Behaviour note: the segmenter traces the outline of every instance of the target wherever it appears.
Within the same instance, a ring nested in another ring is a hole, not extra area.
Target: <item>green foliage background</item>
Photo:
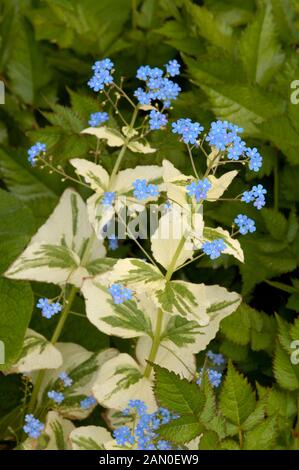
[[[223,322],[213,348],[230,358],[245,380],[231,365],[218,403],[223,418],[243,432],[243,448],[258,448],[264,435],[270,436],[263,448],[299,448],[298,414],[299,368],[289,361],[291,340],[299,339],[299,224],[297,210],[299,199],[299,106],[291,103],[291,82],[299,79],[299,0],[206,0],[201,2],[189,0],[2,0],[0,4],[0,78],[5,84],[5,104],[0,107],[0,272],[4,271],[21,252],[31,236],[50,213],[66,185],[59,177],[31,168],[27,161],[26,151],[30,143],[42,138],[51,150],[55,159],[69,171],[69,158],[84,156],[90,150],[90,141],[79,137],[80,131],[86,126],[89,114],[99,109],[99,104],[86,86],[93,60],[109,56],[115,61],[118,78],[125,75],[127,92],[133,91],[137,84],[134,78],[137,67],[143,64],[160,66],[174,57],[184,66],[180,84],[184,90],[171,113],[171,118],[188,117],[200,121],[205,127],[216,117],[229,120],[243,127],[248,144],[259,148],[265,164],[258,174],[241,173],[244,182],[234,183],[233,192],[241,193],[253,178],[261,179],[268,191],[267,208],[259,213],[247,206],[244,212],[256,219],[258,232],[241,240],[246,260],[244,266],[225,256],[213,264],[207,259],[186,268],[183,276],[190,280],[218,283],[242,293],[244,301],[238,311]],[[14,282],[0,279],[1,338],[8,337],[11,328],[16,328],[14,348],[9,357],[11,364],[16,358],[20,341],[29,322],[33,328],[49,337],[52,329],[52,321],[42,319],[34,312],[30,321],[33,294],[47,294],[48,287],[24,282],[16,294]],[[95,351],[108,344],[109,338],[79,318],[68,319],[63,339],[77,342]],[[160,163],[165,156],[184,171],[189,165],[187,156],[174,137],[158,132],[152,137],[159,152],[145,158],[146,162]],[[219,428],[219,423],[210,427],[201,448],[234,448],[236,441]],[[229,223],[239,211],[238,205],[226,206],[225,212],[218,203],[205,211],[210,223]],[[1,377],[1,396],[20,397],[21,384],[17,377]],[[0,401],[0,436],[16,403],[12,399]],[[229,400],[238,381],[245,391],[232,405]],[[124,164],[129,167],[135,165],[140,157],[129,153]],[[129,347],[125,340],[111,339],[112,343],[125,352]],[[239,407],[246,409],[241,421],[236,422],[234,411]],[[126,244],[116,254],[120,257],[135,247]],[[88,421],[100,423],[98,410]],[[259,407],[263,407],[265,420],[258,420]],[[257,420],[248,425],[249,415],[254,413]],[[14,314],[17,308],[20,319],[17,326]],[[109,167],[109,154],[102,156]],[[205,423],[196,424],[198,433]],[[83,311],[83,305],[77,305],[77,311]],[[167,404],[164,396],[160,402]]]

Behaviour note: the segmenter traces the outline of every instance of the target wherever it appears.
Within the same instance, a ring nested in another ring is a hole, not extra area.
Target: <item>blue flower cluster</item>
[[[172,77],[176,76],[180,74],[180,64],[176,61],[178,60],[170,60],[165,66],[167,73]]]
[[[217,388],[220,386],[222,379],[222,372],[220,371],[214,370],[216,369],[207,368],[206,371],[208,375],[209,381],[212,386],[212,387]],[[199,385],[201,385],[203,376],[203,373],[204,371],[202,367],[199,372],[199,377],[197,381],[195,382]]]
[[[251,190],[249,191],[245,191],[242,196],[241,200],[247,203],[253,202],[253,205],[258,209],[260,209],[265,206],[266,201],[265,200],[265,195],[268,191],[260,184],[256,186],[253,186]]]
[[[179,134],[182,138],[183,142],[187,144],[196,144],[197,141],[200,133],[204,130],[200,123],[196,122],[192,122],[191,119],[187,118],[182,118],[175,121],[177,122],[172,123],[172,132],[175,134]]]
[[[137,179],[133,184],[134,192],[133,190],[134,197],[135,197],[139,200],[141,200],[146,199],[150,197],[154,197],[158,196],[159,193],[158,186],[154,184],[150,184],[144,179]]]
[[[109,120],[109,116],[107,112],[97,112],[90,114],[90,118],[88,122],[88,123],[91,127],[95,127]]]
[[[109,291],[113,298],[113,302],[116,304],[121,304],[126,301],[132,299],[133,293],[131,289],[127,288],[120,284],[115,283],[111,285],[111,287],[107,290]]]
[[[249,169],[253,171],[258,172],[259,170],[262,166],[262,158],[260,154],[256,148],[250,149],[252,148],[247,148],[246,151],[246,155],[249,159]]]
[[[256,228],[254,220],[250,218],[245,215],[241,214],[240,214],[234,219],[234,223],[238,226],[240,234],[244,235],[248,233],[252,233],[256,231]]]
[[[105,85],[109,85],[113,82],[112,71],[114,65],[112,61],[108,58],[98,61],[96,61],[92,67],[93,72],[93,76],[91,78],[88,82],[88,86],[96,92],[104,89]]]
[[[32,164],[30,165],[34,166],[36,162],[39,155],[46,152],[46,144],[38,142],[29,148],[27,153],[28,155],[28,161]]]
[[[213,260],[219,258],[222,252],[226,249],[226,245],[223,240],[223,239],[219,238],[221,239],[216,239],[212,241],[207,241],[203,243],[202,248],[203,252],[207,255]]]
[[[218,353],[219,354],[212,352],[210,349],[207,353],[207,356],[210,361],[214,364],[218,366],[223,366],[226,362],[225,357],[222,355],[224,354]]]
[[[55,391],[56,390],[52,390],[47,393],[47,395],[48,397],[55,402],[55,403],[60,405],[64,400],[64,396],[63,393]]]
[[[206,178],[198,181],[194,181],[190,184],[186,186],[186,189],[189,196],[193,198],[193,195],[198,203],[199,201],[207,198],[207,193],[212,186],[211,182]]]
[[[111,235],[108,239],[108,243],[109,247],[110,250],[115,251],[119,246],[118,240],[116,236],[115,235]]]
[[[63,383],[64,387],[69,387],[73,384],[73,380],[68,376],[68,374],[64,371],[59,374],[59,378]]]
[[[156,130],[160,129],[166,125],[168,121],[166,116],[162,113],[156,110],[151,110],[150,114],[149,115],[149,126],[151,130]]]
[[[114,202],[116,197],[116,192],[112,192],[108,191],[106,192],[104,192],[103,197],[101,203],[102,205],[109,206],[113,205]]]
[[[31,414],[26,414],[25,417],[25,423],[26,423],[23,427],[24,432],[30,437],[36,439],[40,436],[41,433],[44,428],[44,424],[39,420],[36,418]]]
[[[44,298],[40,298],[37,304],[36,303],[36,307],[42,310],[42,316],[48,319],[49,319],[54,315],[58,313],[62,310],[62,305],[58,302],[52,302],[48,300],[50,299]]]
[[[84,410],[86,410],[96,405],[97,403],[96,399],[92,396],[89,396],[84,399],[80,401],[80,407]]]
[[[159,408],[155,413],[147,413],[147,406],[140,400],[130,400],[128,407],[123,411],[124,416],[133,415],[137,421],[133,429],[131,429],[127,426],[122,426],[112,432],[118,446],[136,446],[138,450],[171,450],[172,448],[169,442],[159,439],[158,429],[163,424],[168,424],[171,420],[179,418],[178,416],[170,413],[170,411],[164,408]]]
[[[177,84],[164,75],[164,71],[157,67],[152,68],[147,65],[140,67],[137,71],[137,77],[138,79],[146,82],[146,89],[139,87],[134,93],[134,95],[138,100],[141,105],[151,105],[153,101],[158,100],[163,102],[164,108],[169,108],[172,100],[175,100],[178,96],[181,90],[178,84]],[[165,65],[168,75],[174,76],[178,74],[179,70],[179,65],[176,61],[172,61]]]
[[[249,158],[249,169],[256,172],[262,167],[262,158],[257,149],[246,147],[245,141],[242,141],[238,134],[242,133],[243,129],[227,121],[217,120],[219,121],[212,122],[210,130],[205,140],[212,146],[216,147],[220,151],[227,151],[227,155],[230,160],[238,161],[241,156]]]

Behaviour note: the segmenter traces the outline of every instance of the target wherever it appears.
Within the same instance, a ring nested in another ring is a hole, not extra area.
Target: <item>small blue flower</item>
[[[148,80],[149,76],[150,76],[151,68],[147,65],[146,65],[138,68],[136,76],[139,80],[143,80],[144,81]]]
[[[196,122],[192,122],[191,119],[187,118],[182,118],[177,121],[173,123],[172,124],[172,131],[173,133],[178,134],[182,136],[182,140],[187,144],[196,144],[197,141],[200,133],[204,130],[200,123]]]
[[[116,192],[114,192],[106,191],[105,193],[104,191],[103,197],[101,203],[103,205],[108,206],[112,206],[115,200],[116,196]]]
[[[116,304],[121,304],[126,301],[132,299],[133,294],[132,290],[125,287],[120,284],[115,283],[111,285],[111,286],[108,290],[112,296],[113,298],[113,302]]]
[[[119,245],[117,237],[114,235],[112,236],[110,236],[108,240],[109,249],[113,251],[116,251],[114,250],[118,249]]]
[[[212,361],[215,365],[220,366],[224,365],[226,361],[224,356],[220,353],[219,354],[215,353],[210,350],[207,353],[207,357],[208,357],[210,361]]]
[[[149,113],[150,118],[149,121],[149,125],[151,130],[155,130],[160,129],[166,125],[168,121],[166,116],[162,113],[159,112],[155,110],[151,110],[150,115]]]
[[[247,148],[246,151],[246,156],[249,157],[249,169],[253,171],[258,172],[259,170],[262,166],[262,162],[263,160],[260,154],[256,148]]]
[[[218,120],[211,123],[211,126],[208,134],[205,140],[212,146],[216,147],[220,151],[225,151],[228,146],[232,144],[238,139],[239,139],[238,134],[243,132],[243,129],[227,121]],[[230,155],[231,159],[235,159],[234,151],[236,150],[236,155],[242,149],[243,151],[243,144],[242,142],[240,149],[238,144],[237,149],[231,150]],[[239,145],[241,141],[237,140],[237,142]]]
[[[95,127],[109,120],[109,116],[107,112],[96,112],[91,114],[88,123],[91,127]]]
[[[226,249],[226,245],[223,240],[224,239],[216,239],[212,241],[211,242],[207,241],[203,243],[202,248],[203,252],[207,255],[213,260],[219,258],[222,252]]]
[[[151,100],[152,98],[150,93],[148,93],[141,88],[139,87],[136,91],[135,89],[134,95],[137,99],[140,105],[149,105],[151,104]]]
[[[255,223],[253,219],[250,218],[245,215],[240,214],[234,219],[234,223],[239,227],[239,232],[243,235],[247,234],[248,233],[252,233],[256,231]]]
[[[251,190],[249,191],[245,191],[242,196],[241,200],[244,202],[248,203],[253,202],[253,205],[258,209],[260,209],[265,206],[266,201],[265,199],[265,195],[268,191],[260,184],[256,186],[253,186]]]
[[[62,381],[65,387],[69,387],[73,384],[73,380],[68,376],[68,374],[64,371],[59,374],[59,377]]]
[[[186,187],[187,192],[190,197],[194,196],[197,202],[198,202],[207,198],[207,194],[209,190],[212,186],[210,182],[206,177],[205,179],[197,181],[195,181],[188,185]]]
[[[48,319],[49,319],[54,315],[58,313],[62,310],[62,305],[58,302],[50,302],[49,299],[45,298],[40,298],[36,305],[36,307],[42,310],[42,316]]]
[[[129,426],[121,426],[121,427],[113,431],[113,435],[116,441],[117,445],[122,446],[126,445],[127,443],[132,445],[135,443],[135,439],[131,432],[131,430],[127,427]]]
[[[169,442],[168,442],[164,440],[159,440],[157,443],[157,449],[162,450],[171,450],[172,448],[172,447]]]
[[[36,418],[31,414],[26,414],[25,417],[25,423],[26,423],[23,427],[24,432],[30,437],[36,439],[40,436],[41,433],[44,428],[44,424],[39,420]]]
[[[47,395],[48,397],[53,400],[56,404],[60,404],[64,401],[64,397],[63,393],[52,390],[47,393]]]
[[[220,372],[216,370],[208,368],[206,371],[207,371],[209,381],[212,386],[212,387],[217,388],[220,386],[222,379],[222,372]],[[201,386],[203,374],[203,367],[199,372],[199,377],[196,383]]]
[[[244,141],[242,141],[239,137],[235,137],[233,141],[233,142],[232,146],[229,147],[227,155],[228,157],[228,159],[236,161],[243,155],[246,149],[246,145]]]
[[[39,155],[46,152],[46,144],[38,142],[37,143],[30,147],[27,153],[28,153],[28,161],[32,164],[30,165],[34,166],[36,162]]]
[[[171,60],[166,64],[165,65],[166,69],[168,74],[172,77],[176,76],[180,74],[180,64],[176,61],[178,60]]]
[[[86,410],[96,405],[97,403],[96,399],[92,396],[89,396],[84,399],[80,401],[80,405],[81,409]]]
[[[133,190],[134,197],[138,199],[139,200],[147,199],[149,197],[157,197],[159,193],[158,186],[153,184],[148,184],[146,179],[137,179],[133,184],[134,192]]]
[[[137,71],[137,78],[141,80],[146,82],[146,89],[138,88],[134,93],[134,95],[138,100],[141,105],[151,105],[152,100],[157,100],[162,101],[165,108],[170,107],[171,101],[176,99],[180,93],[181,89],[178,84],[175,83],[167,77],[163,77],[163,70],[157,67],[152,68],[147,65],[139,67]],[[175,65],[170,66],[170,70],[174,73]]]

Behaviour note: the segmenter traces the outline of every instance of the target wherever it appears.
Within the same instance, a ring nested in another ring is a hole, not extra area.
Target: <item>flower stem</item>
[[[162,330],[162,327],[164,314],[163,310],[159,307],[157,317],[157,321],[151,348],[148,358],[148,362],[145,369],[144,373],[144,377],[149,377],[151,373],[152,368],[152,364],[155,360],[159,348]],[[174,272],[176,263],[183,248],[186,240],[183,235],[177,247],[171,262],[165,275],[166,285],[167,289],[167,284],[171,279],[173,272]]]
[[[127,149],[128,145],[130,141],[130,132],[134,127],[135,122],[138,114],[139,108],[140,107],[136,106],[133,113],[131,121],[129,127],[127,136],[121,149],[116,161],[110,177],[110,187],[111,187],[114,181],[117,174],[123,158]]]
[[[71,308],[73,302],[78,290],[75,286],[72,286],[70,293],[66,301],[65,307],[62,313],[52,336],[51,340],[50,340],[52,344],[55,344],[58,340],[62,330]],[[39,391],[42,384],[46,369],[43,369],[38,372],[32,393],[29,403],[28,408],[28,413],[32,412],[36,403]]]

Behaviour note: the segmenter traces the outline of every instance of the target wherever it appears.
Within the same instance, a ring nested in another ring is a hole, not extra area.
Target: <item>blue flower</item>
[[[234,223],[238,226],[239,230],[239,232],[243,235],[247,234],[248,232],[252,233],[255,232],[256,229],[254,220],[250,218],[245,215],[240,214],[234,219]]]
[[[121,426],[121,427],[113,431],[113,435],[116,441],[117,445],[123,446],[127,444],[127,443],[132,445],[135,443],[135,439],[131,432],[131,430],[127,427],[129,426]]]
[[[211,123],[210,130],[206,138],[206,140],[211,146],[215,146],[220,152],[226,150],[227,146],[234,143],[237,139],[239,139],[238,134],[243,132],[243,129],[227,121],[218,120]],[[235,151],[231,150],[230,154],[233,159],[233,152]],[[237,146],[237,154],[239,149],[239,146]],[[237,143],[241,143],[238,140]],[[243,143],[242,146],[243,149]]]
[[[63,393],[52,390],[47,393],[47,396],[55,402],[55,403],[60,404],[63,402],[64,398],[64,397]]]
[[[133,294],[132,290],[125,287],[120,284],[115,283],[111,285],[111,286],[108,290],[112,296],[113,298],[113,302],[116,304],[121,304],[126,301],[132,299]]]
[[[65,387],[69,387],[73,384],[73,380],[68,376],[68,374],[64,371],[59,374],[59,377],[62,381]]]
[[[151,130],[155,130],[160,129],[167,124],[168,121],[166,116],[162,113],[159,112],[155,110],[151,110],[150,115],[149,113],[150,118],[149,121],[149,125]]]
[[[168,442],[164,440],[159,440],[157,443],[157,449],[162,450],[171,450],[172,448],[172,447],[169,442]]]
[[[36,418],[31,414],[26,414],[25,417],[25,423],[26,423],[23,427],[24,432],[30,437],[36,439],[40,436],[41,433],[44,428],[44,424]]]
[[[246,151],[246,156],[249,157],[249,169],[253,171],[258,172],[259,170],[262,166],[262,162],[263,160],[260,154],[256,148],[247,148]]]
[[[36,305],[36,307],[42,310],[42,316],[48,319],[49,319],[54,315],[58,313],[62,310],[62,305],[58,302],[50,302],[49,299],[45,298],[40,298]]]
[[[244,202],[248,203],[253,202],[253,205],[258,209],[260,209],[265,206],[266,201],[265,199],[265,195],[268,191],[260,184],[256,186],[253,186],[251,190],[249,191],[245,191],[242,196],[241,200]]]
[[[106,191],[105,193],[104,191],[103,197],[101,203],[102,205],[109,206],[113,205],[114,201],[116,197],[116,192],[112,192]]]
[[[95,112],[90,115],[90,118],[88,122],[91,127],[95,127],[109,120],[109,116],[107,112]]]
[[[115,235],[111,235],[113,236],[110,236],[108,240],[109,248],[110,250],[115,251],[119,246],[118,240],[116,236]]]
[[[198,122],[192,122],[191,119],[187,118],[182,118],[177,121],[173,123],[172,124],[172,132],[176,134],[178,134],[182,136],[182,140],[187,144],[194,144],[197,142],[199,135],[204,129]]]
[[[148,93],[141,88],[139,87],[136,91],[135,89],[134,95],[137,99],[140,105],[150,105],[151,103],[151,95],[152,94]]]
[[[168,108],[170,105],[172,100],[175,100],[178,96],[181,90],[178,84],[175,83],[167,77],[163,77],[163,70],[157,67],[152,68],[147,65],[140,67],[137,71],[137,78],[141,80],[146,82],[146,89],[139,88],[134,92],[134,96],[138,99],[139,103],[143,105],[150,105],[153,100],[158,100],[162,101],[165,108]],[[174,71],[174,64],[171,70]]]
[[[46,144],[39,142],[37,142],[37,143],[30,147],[27,153],[28,153],[28,161],[32,164],[30,165],[34,166],[36,162],[39,155],[46,152]]]
[[[227,155],[228,157],[228,159],[236,161],[239,160],[239,157],[244,154],[246,147],[246,146],[245,142],[240,139],[239,137],[235,137],[233,141],[233,142],[232,146],[229,147]]]
[[[158,196],[159,193],[158,186],[153,184],[148,184],[146,179],[137,179],[133,184],[134,192],[133,190],[134,197],[135,197],[139,200],[147,199],[149,197],[154,197]]]
[[[220,372],[216,370],[208,368],[206,371],[207,372],[209,381],[212,386],[212,387],[217,388],[220,386],[222,379],[222,372]],[[199,377],[196,383],[199,385],[201,385],[203,376],[203,367],[199,372]]]
[[[219,354],[215,353],[210,350],[207,353],[207,357],[208,357],[210,361],[212,361],[215,365],[220,366],[224,365],[226,361],[224,356],[220,353]]]
[[[207,241],[203,243],[202,248],[203,252],[210,257],[211,260],[217,259],[226,248],[226,244],[224,243],[223,239],[216,239],[212,241],[211,242]]]
[[[84,399],[80,401],[80,405],[81,409],[86,410],[96,405],[97,403],[96,399],[92,396],[89,396]]]
[[[168,74],[172,77],[179,75],[180,71],[180,64],[176,61],[178,60],[171,60],[166,64],[165,65],[166,69]]]
[[[96,61],[92,67],[94,74],[88,82],[88,86],[96,92],[103,90],[105,86],[111,84],[113,81],[112,73],[111,73],[114,66],[113,62],[108,58],[100,61]]]
[[[188,185],[186,187],[187,192],[190,197],[194,196],[197,202],[199,202],[199,201],[207,198],[207,193],[212,186],[210,182],[206,177],[205,179],[197,181],[195,181]]]

